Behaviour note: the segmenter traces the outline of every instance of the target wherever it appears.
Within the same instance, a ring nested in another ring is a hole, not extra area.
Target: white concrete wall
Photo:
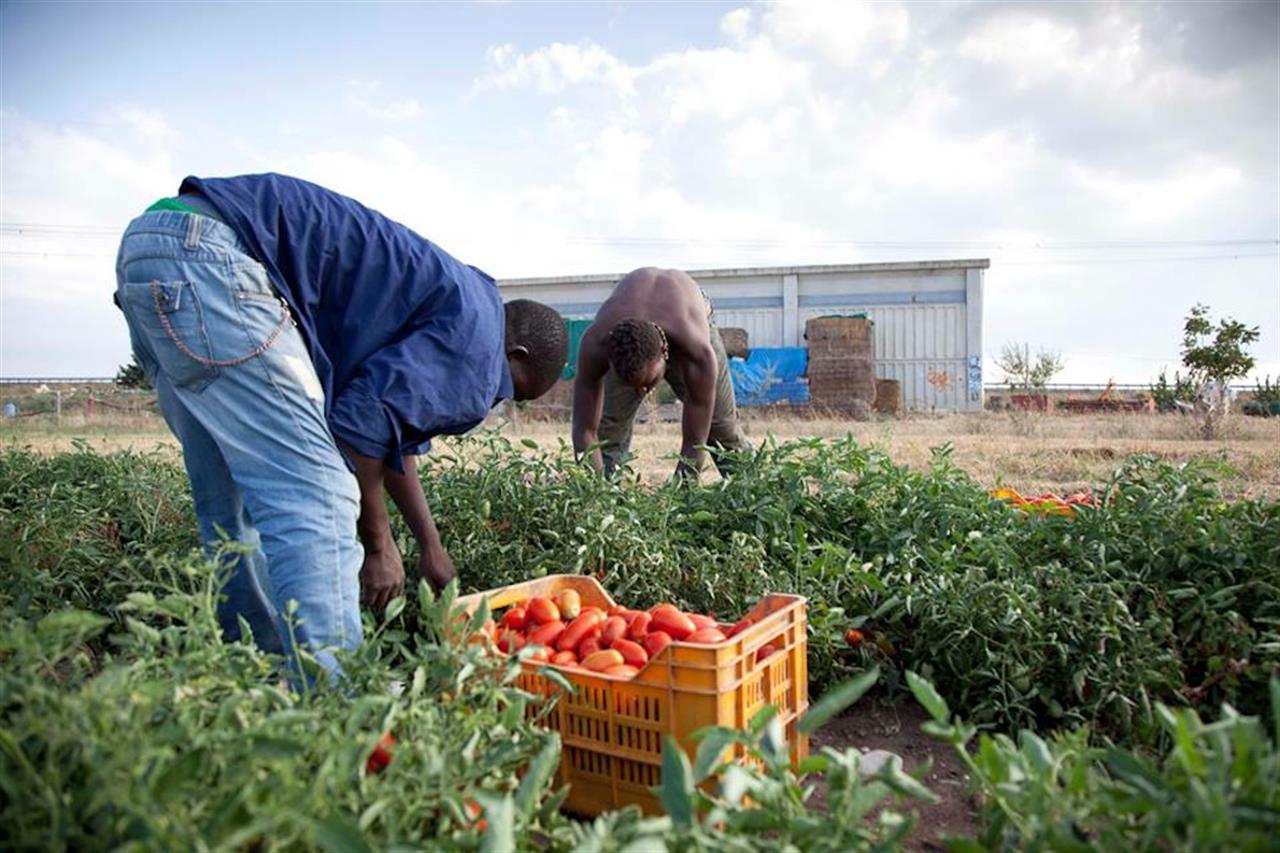
[[[751,346],[804,346],[803,327],[809,318],[830,314],[864,312],[875,322],[876,373],[879,377],[898,379],[902,384],[904,405],[911,410],[979,411],[982,407],[982,282],[989,260],[974,260],[689,271],[713,300],[718,325],[746,328]],[[550,304],[569,318],[590,318],[622,275],[503,280],[499,283],[504,299],[529,298]]]

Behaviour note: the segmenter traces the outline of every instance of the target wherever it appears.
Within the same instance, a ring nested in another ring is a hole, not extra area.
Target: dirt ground
[[[883,750],[901,756],[905,772],[913,773],[923,766],[930,767],[921,780],[941,800],[935,804],[916,801],[903,802],[894,809],[903,814],[916,813],[916,820],[905,846],[908,851],[931,851],[945,849],[942,842],[948,837],[968,837],[976,833],[978,826],[976,802],[968,792],[965,768],[951,746],[922,733],[920,726],[929,718],[923,709],[909,701],[894,705],[865,698],[850,712],[831,721],[810,738],[810,754],[815,754],[825,746],[840,750],[855,747],[864,751]],[[820,789],[814,793],[813,805],[825,808],[825,791]]]

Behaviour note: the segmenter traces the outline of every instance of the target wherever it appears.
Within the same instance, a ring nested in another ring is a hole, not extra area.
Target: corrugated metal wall
[[[828,314],[866,313],[875,323],[876,376],[901,382],[904,407],[915,411],[981,409],[981,271],[989,265],[985,260],[966,261],[735,270],[690,271],[714,302],[717,325],[746,328],[751,346],[804,345],[803,332],[806,320]],[[530,298],[548,303],[570,318],[590,317],[611,291],[617,276],[590,276],[558,279],[528,279],[499,282],[504,298]]]

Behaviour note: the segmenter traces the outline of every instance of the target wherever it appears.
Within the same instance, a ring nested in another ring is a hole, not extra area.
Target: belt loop
[[[201,216],[193,214],[188,214],[188,227],[184,247],[189,250],[194,250],[198,246],[201,228],[200,225]]]

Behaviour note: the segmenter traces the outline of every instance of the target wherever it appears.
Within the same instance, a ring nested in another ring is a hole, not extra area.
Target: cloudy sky
[[[1059,381],[1147,382],[1164,366],[1177,367],[1181,320],[1194,302],[1261,327],[1258,374],[1280,372],[1280,2],[1061,3],[643,2],[389,4],[4,2],[0,14],[0,376],[108,376],[129,357],[125,325],[111,305],[114,248],[126,222],[188,175],[289,172],[345,192],[413,227],[459,257],[500,277],[616,272],[647,264],[694,267],[990,257],[984,330],[988,360],[1011,340],[1060,351],[1068,364]]]

